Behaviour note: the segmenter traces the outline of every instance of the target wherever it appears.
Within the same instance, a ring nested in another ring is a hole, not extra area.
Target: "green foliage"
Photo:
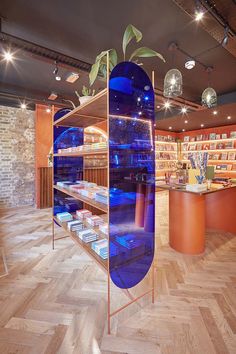
[[[95,90],[93,90],[85,86],[83,86],[82,91],[82,95],[79,94],[78,91],[75,91],[76,96],[79,98],[82,96],[94,96],[95,94]]]
[[[124,33],[122,46],[124,57],[124,61],[125,59],[126,50],[127,46],[134,37],[138,43],[142,38],[142,34],[137,28],[130,24],[129,24],[126,29]]]
[[[117,64],[118,60],[117,53],[115,49],[111,49],[101,52],[96,58],[95,63],[92,65],[89,77],[91,87],[99,74],[101,76],[106,79],[107,73],[107,56],[109,53],[109,71],[110,73]],[[129,24],[126,29],[123,36],[123,41],[122,46],[124,57],[125,61],[126,50],[129,43],[134,39],[138,42],[142,39],[142,33],[133,25]],[[143,57],[157,57],[165,62],[165,60],[162,55],[155,51],[146,47],[142,47],[135,50],[130,56],[129,61],[136,58]]]

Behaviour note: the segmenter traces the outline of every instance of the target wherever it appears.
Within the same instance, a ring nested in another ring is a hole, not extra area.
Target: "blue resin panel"
[[[56,185],[58,181],[64,181],[75,182],[83,179],[83,157],[76,157],[54,156],[54,184]],[[79,128],[56,127],[54,129],[54,144],[53,149],[54,153],[58,153],[58,149],[64,149],[69,147],[73,147],[83,145],[84,134],[83,129]],[[83,204],[75,199],[60,191],[54,190],[54,215],[60,212],[74,212],[78,209],[82,208]],[[58,120],[61,117],[57,117]],[[55,121],[55,115],[54,118]]]
[[[124,62],[117,65],[111,73],[109,85],[109,150],[110,158],[109,162],[110,172],[110,254],[110,275],[113,282],[120,288],[130,288],[138,284],[145,276],[150,268],[154,257],[155,203],[155,163],[154,140],[154,92],[149,78],[142,68],[132,62]]]

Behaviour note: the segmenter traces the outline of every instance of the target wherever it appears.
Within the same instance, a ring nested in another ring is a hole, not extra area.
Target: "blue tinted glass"
[[[54,182],[55,186],[58,182],[66,181],[71,184],[83,179],[83,158],[74,156],[73,157],[63,156],[54,156]],[[84,137],[83,129],[77,128],[58,127],[54,127],[54,153],[58,153],[58,149],[63,149],[76,146],[83,145],[83,141]],[[78,209],[80,209],[83,207],[82,203],[62,192],[54,190],[54,215],[60,212],[66,211],[69,212],[74,212]]]
[[[54,114],[54,121],[58,120],[59,119],[70,112],[72,109],[70,108],[63,108],[59,110]]]
[[[142,68],[132,62],[125,62],[117,65],[111,73],[109,87],[109,132],[110,200],[110,275],[113,282],[120,288],[130,288],[138,284],[146,275],[152,263],[154,254],[155,180],[154,126],[154,92],[149,78]]]

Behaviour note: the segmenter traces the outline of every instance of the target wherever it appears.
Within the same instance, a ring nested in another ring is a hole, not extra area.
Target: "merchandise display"
[[[84,242],[87,243],[94,241],[98,239],[98,237],[97,233],[94,232],[94,230],[87,228],[84,229],[76,232],[77,236]]]
[[[67,212],[63,212],[65,213],[60,213],[56,214],[57,219],[61,222],[67,222],[73,220],[73,216],[69,213]]]

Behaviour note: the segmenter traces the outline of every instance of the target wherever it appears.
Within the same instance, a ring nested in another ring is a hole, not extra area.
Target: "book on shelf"
[[[235,154],[236,156],[235,152],[229,152],[228,155],[228,160],[235,160]]]
[[[216,148],[216,143],[211,143],[210,146],[210,150],[215,150]]]
[[[203,150],[209,150],[209,144],[203,144]]]
[[[224,143],[221,142],[217,144],[216,147],[218,149],[224,149]]]
[[[227,133],[223,133],[222,135],[222,139],[227,139]]]
[[[196,137],[196,141],[202,141],[203,140],[203,136],[201,135],[197,135]]]
[[[190,142],[195,142],[195,137],[190,137]]]
[[[228,154],[226,151],[225,153],[221,153],[220,159],[223,160],[227,160],[228,158]]]
[[[219,156],[221,155],[218,154],[213,154],[212,159],[213,160],[219,160]]]
[[[221,138],[221,134],[216,134],[216,140],[220,140]]]
[[[229,141],[225,143],[225,149],[233,149],[234,147],[234,142],[233,141]]]
[[[189,145],[189,151],[195,151],[196,149],[196,144],[193,144]]]
[[[209,136],[209,140],[215,140],[216,138],[216,133],[210,133]]]
[[[184,136],[184,142],[189,142],[190,140],[190,136]]]
[[[197,144],[197,150],[202,150],[202,144]]]
[[[236,139],[236,131],[231,131],[230,134],[230,138]]]

